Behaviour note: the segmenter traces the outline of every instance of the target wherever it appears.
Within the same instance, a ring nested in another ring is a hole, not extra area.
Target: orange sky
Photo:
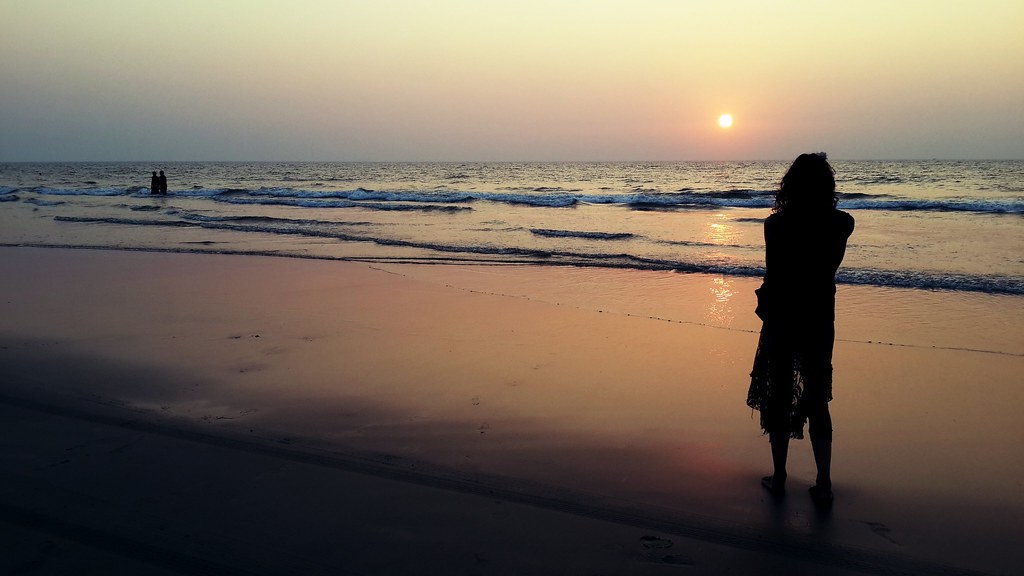
[[[827,150],[833,158],[1024,158],[1024,1],[695,1],[435,0],[160,1],[117,0],[86,2],[0,0],[0,160],[619,160],[780,159],[805,150]],[[728,111],[736,120],[729,130],[719,128],[717,118]]]

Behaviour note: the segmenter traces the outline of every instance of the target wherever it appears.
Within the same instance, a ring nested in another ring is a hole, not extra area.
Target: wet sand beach
[[[770,467],[768,445],[744,400],[758,328],[752,309],[757,279],[707,275],[506,266],[420,266],[262,257],[0,247],[0,424],[3,428],[0,569],[10,573],[423,574],[660,574],[679,568],[703,574],[1014,574],[1024,568],[1024,474],[1021,378],[1024,374],[1023,313],[1015,297],[840,286],[835,354],[835,506],[827,514],[814,509],[806,493],[815,469],[807,442],[793,443],[788,495],[776,503],[757,483]]]

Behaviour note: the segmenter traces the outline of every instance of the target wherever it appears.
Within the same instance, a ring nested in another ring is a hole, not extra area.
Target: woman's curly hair
[[[836,208],[838,200],[836,191],[835,172],[827,160],[825,152],[800,154],[780,181],[780,187],[775,196],[774,212],[789,211],[825,211]]]

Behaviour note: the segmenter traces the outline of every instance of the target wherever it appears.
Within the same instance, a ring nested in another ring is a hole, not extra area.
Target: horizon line
[[[560,164],[581,163],[586,164],[615,163],[665,163],[736,162],[789,162],[791,158],[761,158],[759,159],[670,159],[596,160],[531,160],[509,159],[477,160],[336,160],[312,159],[218,159],[158,160],[154,159],[130,160],[93,159],[89,160],[0,160],[0,164],[22,164],[95,163],[170,164],[193,163],[312,163],[365,164],[507,164],[515,163],[528,164]],[[889,158],[856,158],[828,157],[829,161],[856,162],[918,162],[931,161],[954,162],[973,162],[1024,161],[1024,158],[921,157]]]

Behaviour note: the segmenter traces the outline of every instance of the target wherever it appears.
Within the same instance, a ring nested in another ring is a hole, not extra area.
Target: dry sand
[[[757,281],[695,276],[530,268],[418,267],[255,257],[4,248],[0,250],[0,418],[4,493],[0,502],[0,570],[17,573],[411,574],[658,574],[683,568],[702,574],[797,573],[1014,574],[1024,568],[1024,472],[1021,380],[1024,370],[1018,323],[1009,322],[1002,353],[866,342],[930,342],[940,336],[898,321],[922,293],[885,294],[889,315],[873,324],[868,308],[840,308],[836,359],[836,504],[830,513],[817,513],[804,492],[814,473],[808,445],[793,444],[789,496],[776,504],[756,484],[769,467],[768,446],[743,401],[756,334],[747,307]],[[962,334],[984,334],[985,317],[1013,298],[971,300],[978,312],[961,323]],[[874,302],[883,292],[843,287],[848,300]],[[958,295],[924,295],[953,309]]]

